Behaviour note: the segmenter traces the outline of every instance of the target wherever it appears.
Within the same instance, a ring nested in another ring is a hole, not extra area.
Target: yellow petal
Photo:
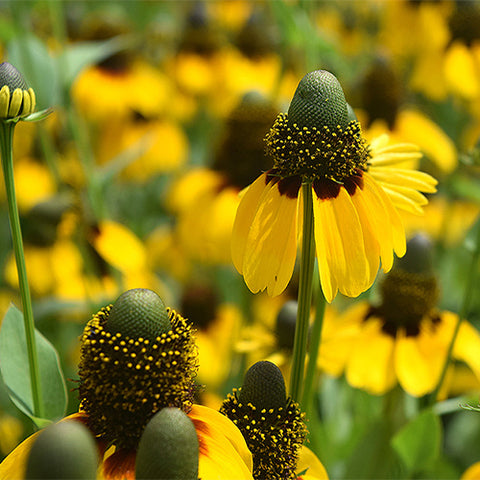
[[[233,423],[228,418],[216,411],[204,406],[194,405],[189,415],[195,426],[200,443],[199,478],[206,480],[252,480],[253,459],[241,433]]]
[[[98,233],[93,237],[92,242],[98,253],[111,265],[123,272],[133,271],[143,269],[146,264],[146,257],[145,248],[140,240],[133,232],[126,227],[114,221],[106,220],[99,223],[98,228]]]
[[[0,118],[6,118],[8,115],[8,111],[10,100],[10,91],[8,86],[6,85],[5,85],[1,88],[0,93]]]
[[[245,250],[250,228],[253,221],[262,197],[272,186],[266,184],[266,174],[263,174],[254,181],[251,185],[241,192],[242,198],[238,207],[232,231],[232,242],[231,244],[232,258],[234,264],[239,273],[243,274],[243,266]]]
[[[469,467],[461,476],[461,480],[476,480],[480,479],[480,462],[477,462]]]
[[[324,466],[315,454],[309,449],[305,446],[302,446],[300,452],[296,471],[301,472],[306,470],[306,473],[300,477],[297,478],[297,480],[326,480],[329,478]]]
[[[30,113],[31,113],[35,110],[36,102],[36,97],[33,88],[29,88],[28,91],[28,93],[30,97]]]
[[[361,334],[358,336],[357,341],[352,350],[346,369],[346,377],[349,384],[357,388],[361,388],[372,394],[379,395],[383,394],[390,390],[396,383],[396,378],[394,368],[394,350],[395,342],[393,337],[385,333],[381,330],[382,324],[377,318],[372,317],[364,322]]]
[[[29,115],[31,112],[31,98],[29,93],[26,89],[23,92],[23,104],[21,114],[24,115]]]
[[[365,250],[363,233],[358,214],[350,197],[345,188],[341,187],[336,198],[325,200],[318,199],[314,193],[315,240],[322,288],[328,302],[332,301],[336,292],[336,286],[345,295],[353,297],[357,296],[369,287],[370,273]]]
[[[414,396],[422,396],[434,390],[438,382],[446,357],[447,347],[436,334],[436,328],[429,320],[427,324],[422,322],[420,333],[416,335],[407,336],[404,329],[400,329],[397,334],[397,339],[395,353],[395,368],[399,382],[404,390]]]
[[[8,111],[8,116],[11,118],[15,117],[19,114],[21,106],[22,106],[23,98],[23,90],[19,88],[16,88],[11,95],[9,108]]]
[[[432,193],[436,192],[437,180],[427,173],[411,169],[404,169],[384,167],[375,167],[371,172],[372,177],[383,184],[400,185],[427,193]]]
[[[422,206],[427,204],[428,200],[420,193],[405,187],[399,186],[390,187],[386,185],[382,185],[382,188],[389,197],[391,201],[396,208],[420,215],[423,214]]]
[[[249,230],[243,260],[243,273],[246,284],[253,293],[267,289],[267,293],[272,296],[279,295],[286,287],[292,276],[295,263],[297,247],[297,219],[298,199],[289,197],[281,194],[276,183],[260,197],[258,208]]]
[[[465,320],[461,324],[459,330],[454,346],[453,355],[454,358],[465,362],[470,367],[480,381],[480,332],[471,324]],[[452,324],[452,326],[457,323],[458,316],[451,312],[442,312],[442,322],[448,322]]]

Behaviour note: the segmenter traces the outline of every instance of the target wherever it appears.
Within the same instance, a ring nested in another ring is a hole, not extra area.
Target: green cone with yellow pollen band
[[[0,118],[6,119],[19,117],[29,115],[34,111],[36,103],[36,97],[33,89],[29,88],[25,80],[22,75],[14,66],[7,62],[0,63]]]
[[[122,294],[116,302],[101,309],[88,323],[81,338],[81,358],[79,366],[79,393],[81,409],[88,414],[89,426],[96,435],[119,448],[135,448],[145,427],[154,414],[165,407],[176,407],[188,413],[192,407],[195,390],[195,377],[198,369],[197,354],[192,328],[183,317],[166,306],[153,291],[141,289],[133,289]],[[113,326],[109,323],[113,312]]]
[[[349,121],[349,109],[341,85],[333,74],[322,69],[305,75],[298,85],[287,114],[280,113],[266,136],[266,152],[274,160],[274,166],[269,174],[283,178],[298,176],[305,180],[321,182],[332,181],[341,185],[352,176],[356,176],[366,169],[370,154],[366,141],[362,138],[360,125],[356,120]]]
[[[234,389],[221,406],[220,412],[227,416],[240,429],[253,456],[254,469],[253,473],[254,479],[284,480],[296,478],[296,467],[300,449],[305,439],[307,431],[303,418],[297,403],[287,396],[283,376],[276,365],[268,361],[260,361],[253,365],[246,373],[243,386],[239,389]]]

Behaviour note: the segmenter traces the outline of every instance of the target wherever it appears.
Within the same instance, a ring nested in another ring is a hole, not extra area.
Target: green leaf
[[[32,393],[30,381],[30,370],[29,366],[23,314],[12,304],[4,317],[0,331],[0,371],[8,389],[11,400],[20,410],[28,416],[39,426],[43,426],[50,421],[57,420],[65,415],[67,403],[67,392],[57,352],[53,346],[41,333],[36,330],[35,335],[42,392],[43,416],[45,418],[40,419],[34,415]]]
[[[392,446],[402,459],[410,473],[414,474],[430,468],[435,462],[439,456],[442,438],[442,432],[440,418],[430,410],[425,410],[406,425],[392,438]]]

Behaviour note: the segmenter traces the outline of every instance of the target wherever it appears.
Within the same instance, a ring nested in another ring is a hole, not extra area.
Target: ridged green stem
[[[469,267],[462,304],[458,313],[458,317],[448,349],[446,358],[439,380],[435,389],[430,396],[430,402],[431,404],[435,403],[444,381],[449,365],[451,361],[455,343],[462,321],[468,317],[475,287],[476,274],[478,270],[478,266],[480,258],[480,223],[477,227],[475,248]]]
[[[40,376],[35,338],[35,329],[29,285],[27,279],[26,269],[21,229],[18,209],[15,191],[13,167],[13,138],[15,123],[8,123],[0,120],[0,140],[1,156],[7,199],[10,226],[15,257],[23,309],[23,314],[26,336],[27,351],[30,370],[30,377],[33,405],[33,412],[36,417],[43,418]]]
[[[303,224],[301,258],[297,316],[290,383],[290,395],[295,401],[300,402],[302,397],[302,389],[304,381],[304,374],[309,325],[309,320],[311,304],[315,254],[312,188],[311,182],[302,184],[303,204]]]
[[[317,369],[317,361],[320,347],[326,301],[321,288],[319,288],[317,294],[315,315],[309,340],[308,361],[305,376],[304,386],[301,403],[308,418],[308,412],[311,407],[312,395],[312,388],[315,380]]]

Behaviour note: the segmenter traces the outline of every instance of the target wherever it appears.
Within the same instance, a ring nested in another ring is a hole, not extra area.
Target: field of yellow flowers
[[[0,144],[3,179],[0,190],[0,480],[45,479],[311,480],[316,479],[480,479],[480,1],[366,0],[246,0],[124,1],[6,0],[0,3]]]

